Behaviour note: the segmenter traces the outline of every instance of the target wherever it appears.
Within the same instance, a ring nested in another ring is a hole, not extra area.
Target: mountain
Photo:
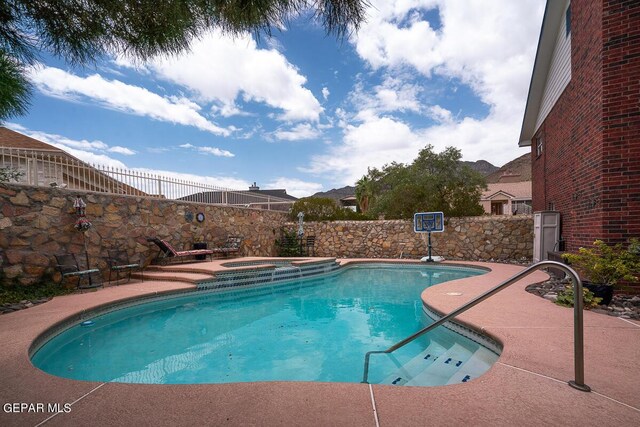
[[[472,169],[480,173],[484,176],[486,176],[497,171],[499,168],[493,165],[485,160],[479,160],[474,162],[468,161],[463,161],[460,163],[467,165]]]
[[[318,192],[309,197],[317,197],[330,198],[334,200],[339,203],[340,199],[349,196],[355,196],[355,186],[347,186],[337,189],[332,189],[328,191],[324,192]]]
[[[530,181],[532,180],[531,165],[531,153],[527,153],[507,163],[494,172],[486,176],[487,183],[498,183],[521,182]]]

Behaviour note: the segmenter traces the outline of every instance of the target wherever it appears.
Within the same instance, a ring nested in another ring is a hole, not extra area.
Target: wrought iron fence
[[[51,186],[85,191],[189,201],[204,203],[246,207],[270,210],[288,211],[295,200],[249,191],[235,190],[204,183],[180,179],[142,171],[85,163],[73,157],[54,152],[38,151],[0,147],[0,165],[5,171],[14,171],[18,174],[7,174],[12,182],[36,186]]]

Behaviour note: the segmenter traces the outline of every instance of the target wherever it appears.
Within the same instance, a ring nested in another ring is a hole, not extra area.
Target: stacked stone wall
[[[86,249],[92,267],[97,267],[106,272],[107,249],[118,247],[126,249],[132,260],[148,263],[157,255],[158,249],[154,244],[146,241],[146,236],[155,236],[169,240],[178,250],[191,249],[194,242],[206,242],[210,247],[222,244],[230,234],[244,236],[241,252],[242,256],[273,256],[277,254],[275,240],[282,225],[286,220],[286,213],[140,197],[80,192],[70,190],[6,184],[0,184],[0,277],[6,282],[33,283],[48,275],[56,276],[54,254],[61,253],[83,253]],[[74,225],[77,218],[73,204],[79,194],[87,204],[86,216],[93,226],[85,233],[75,230]],[[199,223],[195,217],[198,212],[204,213],[206,219]]]
[[[6,283],[29,284],[52,277],[58,279],[53,255],[59,253],[88,253],[92,266],[107,272],[107,250],[116,247],[125,249],[132,260],[150,263],[159,250],[145,239],[150,235],[166,239],[179,249],[191,249],[193,242],[205,242],[211,247],[222,244],[228,235],[240,235],[244,237],[240,256],[277,256],[276,240],[281,236],[281,229],[297,230],[297,223],[288,222],[286,213],[139,197],[80,192],[65,189],[33,187],[14,184],[0,184],[0,279]],[[433,254],[452,259],[479,260],[530,260],[533,249],[533,223],[531,215],[489,216],[446,219],[445,232],[432,234]],[[412,221],[400,220],[309,222],[304,224],[305,235],[316,235],[316,256],[378,258],[421,258],[427,254],[426,235],[414,234]],[[73,204],[79,194],[86,203],[86,217],[93,225],[85,234],[73,228],[77,218]],[[196,214],[201,212],[206,216],[203,222],[196,221]]]
[[[483,260],[531,260],[533,251],[533,220],[531,215],[488,216],[451,218],[445,221],[445,231],[441,233],[432,233],[432,254],[442,256],[448,259]],[[414,233],[412,220],[382,220],[378,221],[354,221],[312,222],[304,223],[305,236],[315,235],[315,256],[357,258],[420,258],[428,254],[427,235]],[[286,227],[292,231],[297,229],[297,223],[288,223]]]

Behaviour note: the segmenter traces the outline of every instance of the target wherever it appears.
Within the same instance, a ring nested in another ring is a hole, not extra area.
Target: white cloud
[[[96,74],[85,77],[80,77],[57,68],[45,66],[33,67],[30,73],[30,79],[43,94],[73,101],[88,99],[105,107],[130,114],[149,117],[157,120],[190,126],[218,135],[229,135],[232,131],[220,127],[209,121],[199,113],[200,107],[193,102],[185,98],[166,98],[141,87],[129,85],[117,80],[108,80]]]
[[[235,155],[229,151],[220,149],[215,147],[199,146],[195,146],[189,143],[180,145],[181,148],[185,148],[194,150],[200,153],[209,154],[220,157],[234,157]]]
[[[433,72],[441,75],[455,77],[470,85],[485,103],[498,110],[516,110],[514,116],[522,114],[529,80],[544,3],[536,0],[523,1],[495,0],[489,2],[481,0],[454,1],[438,0],[422,0],[374,1],[370,18],[353,41],[360,56],[375,69],[382,67],[392,68],[410,66],[429,78]],[[438,7],[442,26],[437,32],[426,21],[414,20],[407,26],[399,26],[397,21],[414,8],[431,9]]]
[[[342,144],[329,146],[327,153],[313,156],[309,168],[300,168],[301,171],[319,175],[331,173],[338,178],[337,182],[342,185],[352,185],[367,172],[368,167],[380,167],[392,161],[403,162],[410,162],[416,157],[418,149],[427,144],[423,134],[415,132],[405,123],[397,119],[386,117],[380,117],[372,114],[361,123],[357,125],[348,125],[344,130]]]
[[[109,152],[111,152],[126,155],[132,155],[136,154],[136,152],[128,148],[119,146],[115,146],[108,149]]]
[[[218,32],[211,32],[193,43],[189,51],[174,57],[162,57],[151,60],[145,65],[159,77],[184,87],[195,93],[202,102],[213,102],[224,115],[232,115],[240,112],[235,102],[240,98],[246,102],[255,102],[262,103],[282,111],[278,118],[284,121],[318,121],[323,110],[318,101],[305,86],[306,79],[295,66],[288,62],[286,57],[275,49],[260,49],[250,35],[239,36],[235,38],[225,36]],[[120,62],[126,65],[126,59]]]
[[[35,130],[31,130],[19,124],[13,123],[6,123],[5,126],[16,131],[65,151],[78,159],[91,164],[98,164],[111,167],[123,168],[125,164],[118,160],[114,159],[103,153],[110,152],[116,152],[122,154],[135,154],[132,150],[122,147],[117,146],[111,147],[101,141],[76,140],[60,135]]]
[[[428,115],[438,122],[440,123],[453,124],[453,118],[452,113],[448,110],[438,105],[435,105],[428,108]]]
[[[274,132],[274,136],[278,139],[291,141],[306,140],[318,138],[321,134],[321,132],[308,123],[301,123],[293,127],[288,130],[278,130]]]
[[[287,194],[300,198],[309,196],[318,192],[322,191],[323,187],[320,183],[301,181],[303,180],[292,178],[279,177],[267,184],[268,188],[286,189]]]
[[[145,174],[158,175],[174,179],[184,183],[192,183],[198,186],[202,184],[213,186],[222,189],[246,190],[251,185],[248,181],[232,177],[222,176],[206,176],[155,169],[141,168],[133,168],[132,170]]]
[[[373,1],[368,20],[351,40],[360,56],[373,70],[387,76],[381,85],[368,87],[360,80],[351,94],[352,111],[339,110],[335,113],[344,134],[341,143],[328,146],[324,154],[314,156],[305,171],[319,175],[333,174],[344,185],[351,185],[367,172],[367,167],[379,167],[392,161],[411,162],[417,155],[419,150],[430,143],[439,152],[449,145],[461,149],[464,160],[486,159],[500,165],[524,153],[516,144],[522,119],[544,4],[538,0],[516,1],[504,0],[481,1],[411,0]],[[429,83],[434,76],[457,80],[469,87],[490,110],[485,118],[466,117],[464,109],[454,115],[438,103],[437,93],[428,94],[432,99],[426,100],[416,81]],[[442,26],[431,26],[417,11],[433,11],[437,6]],[[400,114],[407,112],[421,113],[435,123],[411,121]]]
[[[396,73],[398,77],[386,76],[382,84],[375,86],[369,91],[365,84],[365,82],[361,80],[355,85],[354,89],[350,94],[350,101],[357,109],[368,113],[373,112],[377,114],[391,112],[414,112],[419,113],[423,108],[420,103],[419,96],[423,89],[418,85],[402,78],[403,73]]]
[[[327,87],[323,87],[322,89],[322,93],[324,100],[327,100],[330,94],[330,92],[328,88]]]
[[[124,163],[118,160],[112,158],[105,154],[100,154],[86,150],[98,146],[109,146],[99,141],[90,142],[85,140],[78,141],[59,135],[38,131],[31,130],[19,124],[13,123],[5,123],[5,126],[9,128],[56,147],[66,152],[76,158],[91,165],[120,169],[126,169],[148,175],[158,175],[186,182],[190,182],[209,185],[227,189],[244,190],[251,185],[248,181],[232,177],[222,176],[202,176],[156,169],[142,168],[130,168]],[[210,148],[208,147],[195,147],[189,144],[184,144],[196,148]]]

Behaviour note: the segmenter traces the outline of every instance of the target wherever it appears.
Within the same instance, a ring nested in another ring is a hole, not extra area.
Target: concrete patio
[[[524,291],[528,284],[546,280],[546,274],[537,272],[460,316],[461,321],[492,336],[504,344],[504,349],[499,361],[481,378],[464,384],[436,387],[403,387],[361,384],[282,382],[197,385],[149,385],[74,381],[52,376],[37,369],[29,362],[28,351],[33,341],[52,325],[78,313],[121,299],[191,288],[192,284],[171,280],[145,281],[110,287],[93,292],[59,297],[39,306],[0,316],[0,399],[3,409],[0,413],[0,426],[37,425],[44,422],[48,426],[107,425],[232,425],[377,426],[429,425],[438,426],[467,425],[603,425],[632,426],[640,424],[640,323],[585,311],[585,382],[593,389],[589,394],[569,387],[566,382],[573,379],[573,312]],[[440,312],[448,312],[521,270],[518,265],[464,262],[492,269],[488,274],[446,283],[427,289],[422,296],[429,306]],[[67,412],[53,413],[45,411],[49,403],[70,404]],[[209,267],[216,270],[222,261],[214,261]],[[32,408],[20,409],[20,404],[33,404]],[[38,411],[38,403],[44,404],[44,411]],[[339,260],[345,265],[351,260]]]

